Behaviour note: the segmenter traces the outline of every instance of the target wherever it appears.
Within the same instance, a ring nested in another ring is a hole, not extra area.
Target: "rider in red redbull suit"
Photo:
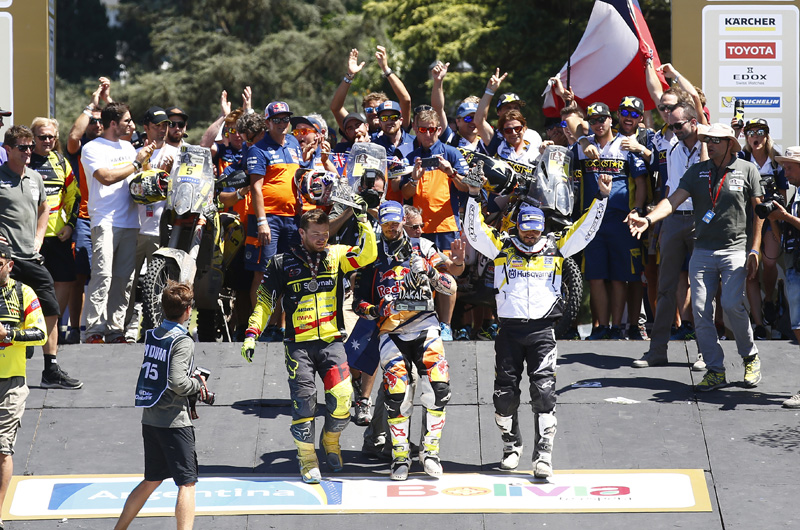
[[[346,337],[342,308],[345,275],[374,261],[377,253],[376,236],[364,213],[357,216],[360,232],[359,245],[328,245],[329,223],[327,214],[318,209],[305,212],[301,217],[298,230],[302,245],[292,247],[290,252],[276,255],[270,260],[262,282],[257,291],[257,303],[250,317],[241,355],[252,362],[256,339],[260,336],[282,295],[282,305],[286,315],[285,360],[292,403],[292,424],[290,429],[297,447],[300,472],[304,483],[319,483],[321,477],[314,447],[314,421],[317,392],[314,373],[319,373],[324,383],[326,412],[321,441],[328,465],[335,473],[343,468],[339,437],[349,422],[352,387],[350,373],[342,340]]]
[[[456,285],[454,278],[435,269],[444,260],[432,243],[423,239],[418,240],[407,237],[403,229],[404,214],[402,205],[395,201],[386,201],[378,208],[382,232],[376,261],[359,271],[355,279],[353,309],[360,317],[378,320],[380,360],[384,373],[383,388],[392,446],[391,480],[406,480],[411,464],[409,437],[410,418],[413,408],[413,397],[411,393],[412,372],[415,366],[419,374],[419,385],[422,390],[421,401],[427,410],[419,459],[428,475],[439,478],[443,472],[439,457],[439,443],[445,420],[445,407],[450,398],[449,371],[440,334],[440,327],[433,303],[433,290],[449,295],[455,295]]]
[[[480,188],[471,186],[464,224],[468,241],[477,251],[494,261],[494,283],[500,328],[495,342],[496,360],[494,391],[495,421],[500,429],[503,442],[501,469],[516,469],[523,449],[517,413],[520,401],[520,383],[526,361],[530,383],[531,403],[535,418],[535,436],[533,456],[533,473],[538,479],[552,476],[552,445],[556,430],[555,407],[556,403],[555,380],[557,351],[553,324],[562,316],[561,275],[563,259],[581,251],[592,239],[602,223],[611,186],[611,177],[603,174],[598,180],[598,193],[582,217],[562,234],[543,233],[545,219],[542,210],[527,204],[521,205],[517,218],[517,235],[501,234],[485,224],[478,199]]]

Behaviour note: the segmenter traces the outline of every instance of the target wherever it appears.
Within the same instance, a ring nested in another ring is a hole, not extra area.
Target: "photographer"
[[[164,321],[158,328],[146,332],[144,357],[137,385],[135,405],[144,408],[142,416],[142,431],[145,461],[144,480],[130,493],[114,530],[126,529],[151,495],[164,479],[172,477],[178,487],[175,513],[179,530],[192,528],[195,509],[195,486],[198,476],[194,428],[192,424],[190,397],[199,394],[199,399],[208,402],[210,397],[205,384],[205,378],[194,370],[194,344],[185,326],[191,315],[193,292],[190,285],[170,281],[162,295]]]

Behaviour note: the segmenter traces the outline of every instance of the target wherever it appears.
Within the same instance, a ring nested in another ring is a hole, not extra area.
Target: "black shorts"
[[[50,273],[54,282],[73,282],[76,278],[75,260],[72,248],[72,240],[64,241],[59,240],[58,237],[46,237],[41,247],[40,252],[44,260],[44,265]]]
[[[55,316],[60,316],[60,309],[56,298],[53,280],[50,274],[42,262],[37,260],[29,260],[15,259],[11,273],[12,278],[25,284],[32,288],[37,296],[41,306],[42,312],[44,317]]]
[[[195,448],[195,436],[194,427],[170,428],[162,428],[142,424],[142,433],[144,444],[144,456],[145,462],[144,479],[148,481],[161,481],[171,477],[177,486],[181,486],[196,483],[198,479],[198,466]]]

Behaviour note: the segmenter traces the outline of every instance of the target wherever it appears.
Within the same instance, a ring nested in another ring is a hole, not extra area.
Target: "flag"
[[[647,111],[655,107],[646,86],[644,66],[647,58],[652,58],[655,68],[661,64],[650,33],[637,0],[596,0],[585,31],[571,58],[570,82],[578,105],[583,108],[595,102],[603,102],[614,110],[624,96],[636,96],[642,99]],[[543,112],[545,116],[557,117],[564,103],[554,92],[549,84],[544,93]],[[567,89],[567,63],[558,75]],[[662,73],[658,73],[664,89],[668,88]]]

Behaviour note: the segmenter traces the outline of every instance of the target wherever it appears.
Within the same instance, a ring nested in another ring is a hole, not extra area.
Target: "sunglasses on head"
[[[383,122],[396,121],[400,119],[400,114],[391,114],[389,115],[381,115],[379,120]]]
[[[503,129],[503,133],[508,134],[515,133],[519,133],[523,130],[523,126],[516,126],[514,127],[507,127]]]
[[[472,123],[474,120],[474,115],[468,115],[461,118],[465,123]]]
[[[587,120],[590,125],[595,125],[600,123],[604,123],[608,118],[608,116],[599,116],[601,117],[594,118],[590,118]]]
[[[619,111],[619,112],[622,117],[625,117],[638,118],[643,115],[634,110],[623,109]]]
[[[235,129],[227,129],[224,134],[225,137],[229,137],[229,136],[238,134],[238,131]]]
[[[436,127],[418,127],[417,129],[419,133],[426,134],[434,134],[436,133],[438,128]]]
[[[169,126],[173,128],[183,128],[187,125],[185,121],[169,121]]]
[[[433,110],[433,107],[429,105],[420,105],[414,109],[414,113],[417,114],[423,111]]]
[[[719,144],[724,140],[726,140],[726,138],[714,137],[709,137],[707,136],[702,139],[702,142],[707,143],[715,144]]]
[[[752,137],[756,136],[765,137],[768,135],[768,131],[764,129],[750,129],[746,131],[745,132],[746,136],[748,137]]]
[[[269,118],[270,121],[275,124],[285,123],[289,123],[291,118],[289,116],[285,116],[283,117],[275,117]]]
[[[33,151],[35,145],[31,144],[21,144],[15,146],[20,152]]]
[[[666,112],[671,112],[676,108],[678,107],[678,104],[669,105],[665,104],[659,104],[657,107],[659,111]]]
[[[55,139],[55,136],[53,135],[37,135],[37,138],[41,141],[50,141]]]
[[[683,128],[683,126],[690,120],[685,120],[683,121],[674,123],[674,124],[667,126],[670,128],[674,131],[677,131]]]

